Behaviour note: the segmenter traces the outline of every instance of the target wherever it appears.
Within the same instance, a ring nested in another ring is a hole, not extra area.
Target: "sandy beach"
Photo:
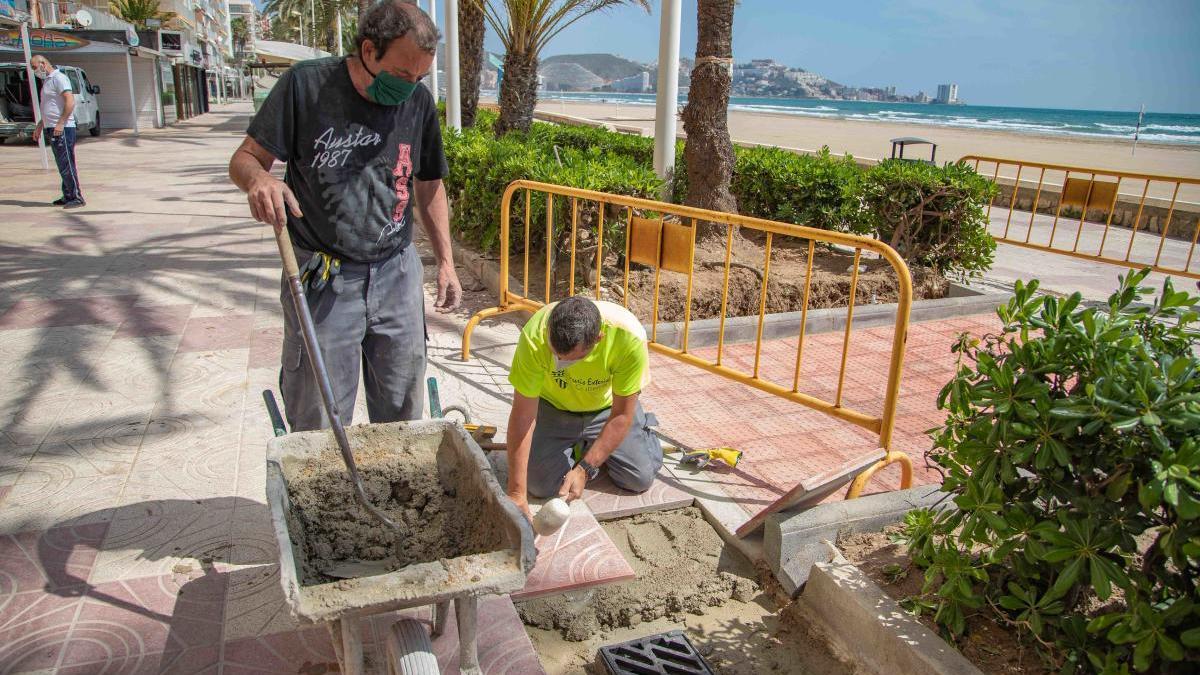
[[[827,145],[835,153],[848,153],[860,158],[879,159],[890,155],[890,138],[915,135],[938,143],[937,157],[939,162],[977,155],[1087,167],[1200,178],[1200,146],[1140,143],[1131,157],[1131,142],[1081,137],[1027,134],[985,130],[934,127],[930,125],[803,117],[785,114],[731,111],[729,121],[731,135],[735,140],[812,150]],[[570,115],[626,126],[653,130],[654,109],[649,106],[543,100],[538,103],[538,111]],[[917,146],[908,152],[908,156],[927,157],[928,147]]]

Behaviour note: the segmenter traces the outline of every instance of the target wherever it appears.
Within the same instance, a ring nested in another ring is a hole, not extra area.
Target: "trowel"
[[[401,530],[398,525],[379,509],[370,503],[363,486],[345,429],[341,421],[328,374],[316,336],[316,330],[304,293],[298,265],[288,231],[286,227],[276,230],[276,240],[299,325],[304,341],[309,363],[318,384],[327,418],[350,477],[355,498],[364,509],[383,524],[392,529],[399,542]]]

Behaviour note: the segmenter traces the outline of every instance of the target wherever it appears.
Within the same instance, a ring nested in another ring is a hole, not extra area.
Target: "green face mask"
[[[367,88],[367,93],[377,104],[393,106],[403,104],[412,94],[418,85],[391,74],[385,71],[381,71],[377,74],[371,71],[366,65],[360,53],[360,61],[367,72],[373,77],[373,81]]]

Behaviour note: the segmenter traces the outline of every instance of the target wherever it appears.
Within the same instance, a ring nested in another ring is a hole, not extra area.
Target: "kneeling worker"
[[[646,414],[638,400],[640,391],[649,380],[647,343],[644,329],[631,312],[616,304],[575,296],[539,309],[523,328],[508,377],[515,390],[508,426],[508,494],[528,516],[527,494],[540,498],[563,496],[568,502],[579,497],[588,481],[593,480],[603,466],[618,487],[640,493],[649,488],[663,462],[661,442],[649,429],[657,423],[652,414]]]

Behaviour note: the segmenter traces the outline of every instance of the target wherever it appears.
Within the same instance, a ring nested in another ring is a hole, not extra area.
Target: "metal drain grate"
[[[601,647],[599,652],[604,665],[611,675],[714,675],[714,671],[700,655],[682,631],[676,630],[618,644]]]

